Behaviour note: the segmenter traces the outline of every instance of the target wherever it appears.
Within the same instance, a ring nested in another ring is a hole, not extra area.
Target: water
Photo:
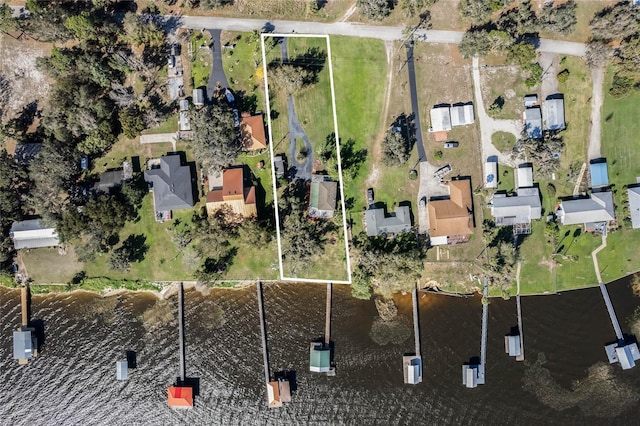
[[[420,296],[420,307],[424,381],[417,386],[403,385],[401,362],[402,353],[413,350],[411,295],[397,297],[399,329],[410,329],[404,342],[379,346],[369,334],[377,313],[373,302],[351,299],[348,286],[334,286],[332,332],[336,350],[337,376],[329,377],[308,373],[308,342],[323,335],[326,286],[284,284],[263,286],[272,371],[296,369],[297,389],[293,394],[293,403],[276,410],[266,408],[255,286],[242,290],[213,290],[207,295],[188,290],[185,295],[188,376],[200,378],[200,395],[193,410],[174,411],[166,406],[166,388],[176,380],[179,359],[175,296],[164,309],[169,315],[167,323],[148,330],[141,315],[156,304],[155,295],[126,293],[104,299],[86,292],[32,297],[32,319],[44,320],[46,339],[39,358],[23,367],[11,360],[11,332],[20,322],[19,290],[0,290],[0,423],[9,425],[34,424],[60,425],[271,424],[504,424],[515,425],[548,424],[637,424],[640,411],[640,367],[623,373],[619,366],[598,368],[613,377],[587,380],[588,368],[606,361],[603,345],[616,338],[598,288],[565,293],[558,296],[527,297],[523,299],[525,363],[518,363],[504,353],[504,336],[516,322],[516,301],[492,300],[489,310],[489,329],[486,374],[488,384],[469,390],[461,385],[461,364],[480,352],[481,308],[480,297],[464,299],[429,294]],[[624,280],[608,287],[624,332],[630,332],[626,319],[640,303]],[[115,380],[115,360],[124,358],[126,349],[136,350],[138,366],[124,383]],[[547,360],[541,368],[533,363],[542,352]],[[622,393],[614,394],[610,384],[620,384]],[[524,386],[531,382],[538,395]],[[575,381],[583,383],[572,391]]]

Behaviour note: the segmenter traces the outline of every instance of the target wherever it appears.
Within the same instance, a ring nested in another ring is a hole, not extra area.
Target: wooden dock
[[[616,315],[610,298],[608,292],[604,283],[600,282],[599,285],[605,304],[617,338],[619,341],[623,341],[624,337]]]
[[[480,364],[478,367],[478,377],[477,384],[484,384],[485,382],[486,349],[487,345],[488,323],[488,303],[484,303],[483,302],[482,323],[481,352],[481,357]],[[485,275],[484,281],[483,294],[483,300],[486,300],[488,302],[488,279]]]
[[[28,326],[29,316],[29,289],[28,285],[24,285],[21,289],[21,324],[24,328]]]
[[[324,340],[324,344],[328,346],[330,343],[331,321],[331,317],[332,295],[332,283],[327,283],[326,307],[325,327]]]
[[[415,355],[407,355],[403,356],[403,376],[405,384],[417,384],[421,382],[423,377],[421,353],[420,342],[420,333],[418,309],[419,307],[417,295],[418,283],[417,283],[412,292],[413,321],[414,327],[414,333]]]
[[[178,291],[178,323],[179,333],[180,367],[180,379],[181,383],[185,383],[186,379],[186,361],[185,356],[186,352],[185,345],[184,320],[184,290],[183,283],[180,281]]]
[[[268,355],[265,318],[264,314],[263,301],[262,286],[261,281],[258,280],[256,286],[260,321],[261,333],[263,356],[265,383],[268,383],[270,380],[270,375]]]
[[[420,337],[420,331],[419,322],[418,307],[419,309],[417,294],[417,285],[413,290],[412,294],[413,314],[414,333],[415,355],[421,358]]]
[[[520,341],[520,354],[515,357],[516,361],[524,361],[525,358],[524,355],[523,328],[522,318],[521,303],[521,299],[520,294],[516,294],[517,314],[518,326]]]

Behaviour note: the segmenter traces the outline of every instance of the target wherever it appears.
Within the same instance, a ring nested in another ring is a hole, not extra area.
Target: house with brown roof
[[[265,149],[267,145],[263,115],[261,112],[253,115],[243,111],[240,123],[240,138],[242,145],[242,151],[253,151]]]
[[[241,166],[224,170],[222,174],[222,187],[215,188],[207,193],[206,202],[207,213],[210,215],[224,206],[229,206],[234,213],[242,215],[244,217],[257,217],[256,196],[255,188],[244,172],[244,168]]]
[[[458,180],[453,180],[448,183],[450,194],[448,198],[430,200],[428,204],[429,224],[429,233],[431,245],[450,245],[464,243],[468,241],[469,235],[473,233],[474,222],[473,215],[473,204],[470,179],[460,179]]]

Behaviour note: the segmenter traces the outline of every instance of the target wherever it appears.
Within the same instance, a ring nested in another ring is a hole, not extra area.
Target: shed
[[[447,105],[443,106],[436,106],[430,110],[431,126],[430,131],[433,132],[447,131],[451,130],[452,126],[451,122],[450,107]]]
[[[524,116],[525,126],[525,130],[527,134],[530,139],[542,139],[542,118],[541,111],[540,107],[531,107],[525,109]]]
[[[16,250],[46,247],[54,247],[59,245],[59,238],[54,227],[47,227],[42,224],[39,219],[32,219],[19,222],[13,222],[9,234],[14,243],[14,247]]]
[[[523,163],[518,166],[517,173],[517,179],[516,183],[518,188],[529,187],[533,187],[533,168],[531,163]]]
[[[594,159],[590,161],[590,167],[591,187],[596,188],[610,185],[609,184],[608,171],[606,160],[601,158],[602,159]]]
[[[526,108],[531,107],[537,105],[538,101],[538,97],[537,94],[533,94],[529,95],[526,95],[524,98],[524,105]]]
[[[118,360],[120,361],[116,361],[116,374],[117,380],[127,380],[128,378],[128,362],[125,360]]]
[[[285,173],[285,169],[284,160],[282,156],[279,155],[274,157],[274,163],[275,173],[277,178],[283,177]]]
[[[198,89],[194,89],[193,92],[192,101],[195,106],[203,106],[204,104],[204,93],[203,89],[199,88]]]
[[[20,364],[26,364],[27,360],[37,356],[37,340],[35,336],[35,329],[23,326],[13,332],[13,359],[18,360]]]
[[[190,121],[189,117],[189,113],[186,109],[185,111],[180,111],[179,116],[179,130],[182,131],[190,131],[191,129]]]
[[[331,354],[330,347],[317,342],[312,342],[310,345],[310,371],[324,373],[329,372],[331,368],[330,363],[330,356]]]
[[[179,103],[180,111],[188,111],[189,107],[189,101],[186,99],[182,99]]]
[[[557,131],[565,129],[566,125],[565,123],[564,104],[563,95],[551,95],[553,96],[546,99],[544,105],[545,130]]]
[[[484,185],[485,188],[498,188],[498,161],[488,161],[485,163],[484,172],[485,172]]]
[[[190,387],[174,386],[168,387],[168,406],[172,408],[193,408],[193,389]]]
[[[640,186],[633,187],[629,187],[627,190],[630,217],[632,225],[632,228],[640,228]]]

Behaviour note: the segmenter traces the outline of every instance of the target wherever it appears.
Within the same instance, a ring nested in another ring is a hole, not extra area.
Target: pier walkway
[[[591,253],[595,271],[601,292],[617,338],[619,341],[623,341],[624,337],[607,290],[603,282],[601,275],[597,258],[597,254],[607,246],[606,237],[606,233],[602,235],[602,244]]]
[[[485,275],[484,281],[483,294],[482,328],[481,347],[481,356],[480,365],[478,371],[478,384],[484,384],[485,382],[486,349],[487,345],[488,323],[488,279]]]
[[[517,283],[517,292],[516,296],[517,312],[518,327],[520,339],[520,355],[516,356],[516,361],[524,361],[525,357],[524,356],[523,326],[522,319],[521,301],[520,290],[520,278],[521,264],[522,263],[518,262],[517,267],[516,277]]]
[[[412,295],[413,307],[414,336],[415,346],[415,354],[417,357],[421,357],[420,342],[420,332],[418,310],[417,287],[413,289]]]
[[[258,280],[256,285],[259,311],[260,322],[262,343],[263,355],[264,370],[265,378],[265,383],[268,383],[270,380],[270,375],[268,357],[268,353],[266,333],[265,319],[263,305],[262,284],[260,280]]]
[[[332,283],[327,283],[326,307],[325,329],[324,338],[324,344],[328,346],[330,345],[331,319],[331,315],[332,293]]]
[[[184,289],[183,284],[184,283],[180,282],[178,292],[178,318],[179,336],[180,358],[180,384],[185,383],[186,379],[186,371],[185,348],[184,318]]]

